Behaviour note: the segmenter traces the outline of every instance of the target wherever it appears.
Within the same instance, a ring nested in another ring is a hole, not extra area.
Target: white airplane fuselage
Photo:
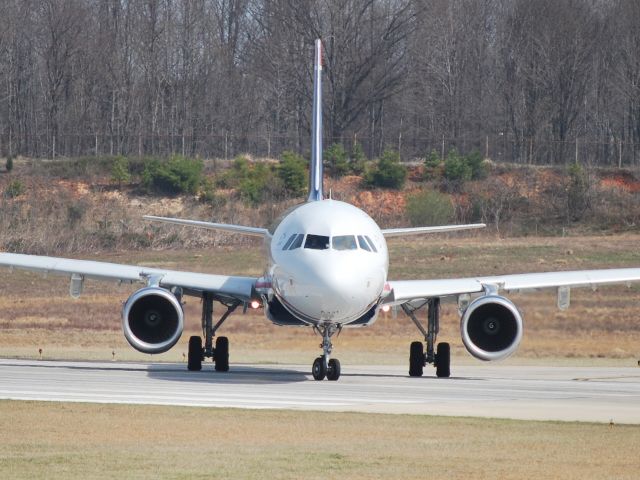
[[[266,238],[269,262],[265,277],[271,285],[271,292],[286,309],[290,313],[305,324],[314,325],[334,324],[339,325],[370,323],[374,321],[387,279],[388,267],[388,252],[386,242],[380,229],[373,219],[355,206],[337,200],[321,200],[300,205],[284,216]]]

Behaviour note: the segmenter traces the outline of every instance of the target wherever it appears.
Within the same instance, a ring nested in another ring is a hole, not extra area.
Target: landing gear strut
[[[440,302],[439,297],[427,300],[428,314],[427,330],[415,316],[415,312],[424,305],[415,308],[409,304],[403,304],[402,308],[423,335],[426,348],[426,354],[423,350],[423,342],[412,342],[410,347],[409,376],[423,376],[423,367],[427,364],[433,364],[436,368],[436,377],[450,377],[450,344],[443,342],[437,344],[436,350],[434,348],[439,330]]]
[[[202,368],[202,361],[206,358],[212,358],[215,363],[215,371],[225,372],[229,370],[229,343],[227,337],[217,337],[215,343],[215,349],[213,339],[215,336],[216,332],[236,308],[240,305],[239,301],[226,304],[219,300],[227,309],[218,322],[214,326],[213,321],[213,302],[216,300],[213,294],[204,291],[202,299],[203,304],[202,311],[202,325],[204,340],[204,346],[203,348],[201,336],[193,336],[189,339],[188,362],[188,371],[200,371]]]
[[[312,366],[312,374],[314,379],[319,381],[324,379],[325,377],[331,381],[335,381],[339,379],[341,371],[341,368],[339,360],[330,358],[332,347],[331,337],[341,328],[334,324],[331,324],[314,327],[316,332],[322,335],[323,341],[320,346],[323,350],[323,354],[315,359]]]

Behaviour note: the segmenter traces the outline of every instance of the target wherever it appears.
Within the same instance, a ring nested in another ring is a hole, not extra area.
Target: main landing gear
[[[326,377],[329,381],[335,381],[339,379],[341,371],[341,368],[339,360],[330,358],[332,347],[331,338],[340,328],[334,324],[328,324],[330,325],[325,325],[314,327],[315,331],[322,335],[323,341],[320,346],[323,350],[323,355],[315,359],[312,366],[312,374],[314,379],[318,381],[322,380]]]
[[[213,303],[215,299],[213,294],[205,292],[202,298],[203,305],[202,314],[202,322],[203,334],[205,343],[203,348],[202,337],[198,336],[193,336],[189,338],[188,357],[188,371],[200,371],[202,368],[202,363],[205,358],[211,358],[215,363],[215,370],[221,372],[225,372],[229,370],[229,342],[227,337],[216,337],[215,349],[212,342],[216,332],[229,316],[241,303],[237,301],[232,303],[224,303],[219,300],[227,309],[218,322],[213,326]]]
[[[436,376],[445,378],[450,377],[450,343],[440,342],[435,350],[434,347],[439,330],[440,298],[434,298],[427,301],[428,313],[428,324],[426,329],[415,316],[415,312],[424,305],[415,308],[408,304],[402,304],[403,309],[424,336],[426,348],[426,353],[423,351],[423,342],[412,342],[410,347],[409,368],[409,375],[413,377],[418,377],[423,375],[423,369],[426,364],[433,364],[436,369]]]

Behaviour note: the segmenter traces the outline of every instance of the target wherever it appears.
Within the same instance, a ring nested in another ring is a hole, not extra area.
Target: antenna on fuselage
[[[310,181],[308,202],[323,200],[322,132],[322,85],[321,81],[322,67],[322,43],[320,39],[316,39],[315,44],[314,78],[313,89],[312,133],[311,140],[311,152]]]

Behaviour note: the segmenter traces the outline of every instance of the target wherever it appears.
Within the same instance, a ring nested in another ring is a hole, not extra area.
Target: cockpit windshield
[[[371,239],[365,235],[343,235],[330,237],[321,235],[294,233],[287,240],[281,250],[294,250],[304,246],[305,249],[322,250],[332,249],[338,251],[350,251],[360,249],[369,252],[378,252]]]
[[[358,243],[361,249],[371,252],[371,249],[369,245],[366,241],[362,235],[358,235],[357,240],[358,238]]]
[[[345,235],[343,236],[335,236],[331,238],[332,244],[332,248],[339,251],[346,250],[356,250],[357,248],[356,240],[354,235]]]
[[[282,250],[288,250],[294,240],[297,236],[297,234],[293,234],[287,241],[283,247]]]
[[[296,238],[294,240],[289,248],[289,250],[294,250],[301,247],[304,238],[304,234],[297,234]]]
[[[323,250],[328,249],[330,244],[328,236],[324,236],[308,234],[306,238],[304,248],[307,249]]]

